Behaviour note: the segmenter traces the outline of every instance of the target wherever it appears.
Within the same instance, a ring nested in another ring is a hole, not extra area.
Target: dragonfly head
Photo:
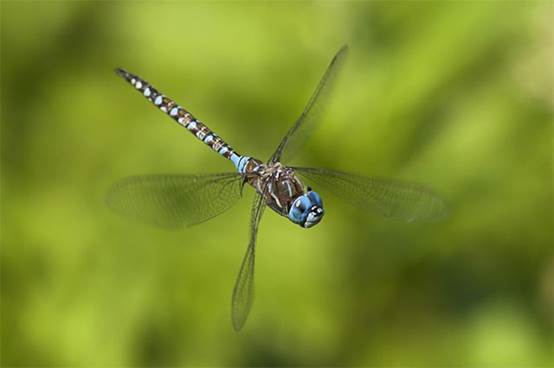
[[[288,218],[293,222],[305,228],[309,228],[319,223],[324,214],[323,205],[321,198],[318,193],[312,191],[309,186],[307,192],[294,200],[288,214]]]

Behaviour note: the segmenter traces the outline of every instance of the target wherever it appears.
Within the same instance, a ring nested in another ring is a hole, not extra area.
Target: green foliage
[[[303,366],[527,366],[552,364],[554,293],[552,139],[552,2],[6,2],[1,5],[2,148],[1,285],[1,362],[3,366]],[[184,231],[168,232],[128,221],[111,213],[103,201],[108,187],[122,177],[137,174],[203,174],[233,168],[134,93],[112,70],[120,65],[144,78],[189,109],[240,152],[266,160],[301,110],[335,51],[346,42],[351,50],[319,128],[297,163],[426,183],[444,195],[450,207],[450,217],[440,223],[406,224],[364,214],[322,191],[328,213],[321,224],[307,231],[268,211],[261,223],[256,262],[256,298],[249,321],[238,335],[230,325],[231,290],[247,244],[250,193],[226,214]]]

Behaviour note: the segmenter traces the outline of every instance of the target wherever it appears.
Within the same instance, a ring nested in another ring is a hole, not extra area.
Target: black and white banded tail
[[[162,111],[168,115],[179,124],[184,127],[189,131],[197,138],[224,157],[232,161],[240,172],[242,173],[249,158],[239,154],[209,128],[198,120],[188,111],[180,106],[172,99],[164,95],[143,79],[120,68],[116,68],[116,73],[122,77],[133,86],[146,98]]]

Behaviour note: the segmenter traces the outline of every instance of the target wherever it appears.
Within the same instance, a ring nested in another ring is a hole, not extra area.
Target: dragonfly
[[[249,239],[232,294],[231,311],[233,328],[238,332],[242,329],[252,308],[254,297],[254,277],[256,250],[256,240],[260,221],[266,207],[303,228],[310,228],[320,223],[325,213],[322,197],[302,180],[306,180],[321,187],[365,212],[376,211],[386,217],[409,221],[426,221],[439,219],[446,214],[444,201],[432,190],[419,184],[377,177],[367,177],[324,168],[296,167],[283,164],[291,159],[307,141],[324,109],[326,100],[346,57],[348,48],[345,44],[334,56],[302,112],[283,138],[267,162],[239,153],[187,110],[143,79],[121,68],[115,72],[155,106],[217,153],[230,161],[234,165],[235,171],[203,175],[148,175],[127,177],[115,183],[107,193],[106,202],[111,209],[120,214],[157,226],[173,229],[188,227],[208,220],[226,211],[241,198],[245,186],[253,187],[255,193],[249,226]]]

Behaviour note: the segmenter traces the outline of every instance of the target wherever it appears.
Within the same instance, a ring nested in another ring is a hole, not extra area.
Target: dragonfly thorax
[[[287,167],[278,162],[269,164],[264,164],[260,161],[252,158],[245,167],[245,175],[246,181],[254,187],[258,193],[262,195],[267,205],[272,209],[281,215],[287,217],[293,222],[305,227],[310,227],[316,224],[321,218],[323,214],[322,202],[318,194],[310,190],[309,187],[307,192],[303,184],[296,175],[293,168]]]

